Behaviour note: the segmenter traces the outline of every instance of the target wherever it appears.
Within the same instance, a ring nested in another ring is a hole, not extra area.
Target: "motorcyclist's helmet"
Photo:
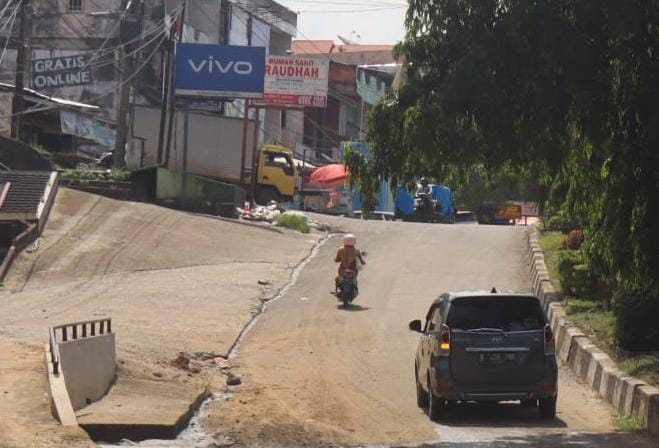
[[[353,246],[353,248],[356,244],[357,239],[355,235],[351,234],[346,234],[348,235],[345,235],[343,240],[344,246]]]
[[[422,178],[420,182],[422,186],[427,187],[429,183],[427,179],[426,178]]]

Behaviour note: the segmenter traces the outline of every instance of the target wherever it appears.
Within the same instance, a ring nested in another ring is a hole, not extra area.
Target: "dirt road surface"
[[[329,294],[335,267],[332,259],[339,240],[327,245],[302,273],[295,287],[283,298],[270,306],[240,346],[236,362],[244,381],[229,400],[212,403],[204,424],[209,433],[219,433],[240,445],[251,446],[383,445],[424,444],[429,447],[528,446],[649,447],[658,445],[640,436],[615,433],[611,408],[598,399],[565,369],[561,370],[558,417],[550,422],[539,421],[536,409],[523,409],[519,405],[479,406],[459,406],[451,411],[452,418],[438,425],[431,422],[416,405],[412,364],[419,336],[408,331],[407,321],[424,316],[431,301],[443,291],[493,287],[529,290],[528,268],[525,263],[524,231],[520,228],[477,226],[433,226],[382,222],[346,224],[346,228],[359,234],[359,247],[368,252],[366,269],[360,274],[360,295],[351,310],[338,309],[336,300]]]

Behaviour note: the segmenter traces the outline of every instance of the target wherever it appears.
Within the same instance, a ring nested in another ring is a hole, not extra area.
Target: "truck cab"
[[[277,145],[264,145],[258,152],[258,165],[255,200],[259,204],[264,205],[272,201],[284,201],[291,200],[297,192],[298,176],[292,151],[285,147]]]

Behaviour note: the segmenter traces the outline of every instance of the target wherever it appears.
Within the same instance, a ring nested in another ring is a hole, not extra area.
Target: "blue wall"
[[[375,211],[386,212],[395,212],[395,203],[389,181],[381,180],[378,198],[378,204]],[[363,155],[366,159],[370,158],[370,149],[364,144],[360,142],[348,142],[343,144],[344,148],[349,145],[352,150],[358,152]],[[353,211],[362,210],[362,206],[361,193],[357,190],[353,190]]]

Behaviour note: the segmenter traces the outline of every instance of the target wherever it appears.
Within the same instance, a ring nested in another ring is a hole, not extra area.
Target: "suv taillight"
[[[440,354],[448,355],[450,352],[450,328],[446,324],[442,324],[440,328],[440,335],[439,342]]]
[[[554,345],[554,339],[553,332],[550,325],[546,324],[544,328],[544,342],[545,354],[554,354],[555,350]]]

